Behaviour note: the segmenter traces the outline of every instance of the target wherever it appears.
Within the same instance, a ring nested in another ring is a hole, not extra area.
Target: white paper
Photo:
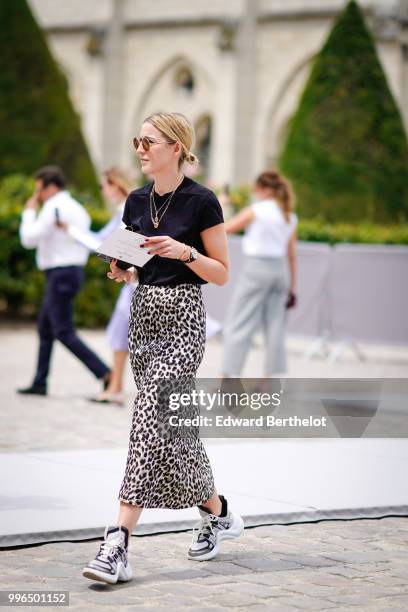
[[[120,228],[118,228],[108,236],[97,249],[98,253],[126,262],[130,264],[142,267],[154,255],[148,255],[145,249],[140,248],[140,244],[144,243],[146,237],[138,233]]]

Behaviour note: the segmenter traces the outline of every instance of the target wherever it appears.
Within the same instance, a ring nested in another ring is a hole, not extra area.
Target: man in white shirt
[[[73,300],[80,290],[84,277],[84,267],[88,258],[89,251],[68,236],[66,232],[58,227],[59,222],[86,230],[90,227],[90,217],[81,204],[74,200],[65,189],[65,178],[59,167],[49,166],[39,169],[35,176],[36,186],[34,194],[27,202],[23,213],[20,228],[20,238],[23,246],[28,249],[36,248],[36,259],[38,268],[44,271],[46,276],[46,287],[38,322],[38,329],[40,340],[37,368],[33,382],[28,388],[18,389],[18,393],[27,394],[47,395],[47,380],[51,358],[53,343],[56,338],[61,342],[92,371],[97,378],[103,380],[105,387],[109,380],[110,370],[77,336],[73,321]],[[44,203],[39,214],[38,209],[40,203]]]

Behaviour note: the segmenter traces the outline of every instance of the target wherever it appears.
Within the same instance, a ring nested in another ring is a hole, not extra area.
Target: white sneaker
[[[104,540],[94,560],[89,563],[83,570],[82,575],[87,578],[98,581],[105,582],[109,584],[115,584],[119,581],[125,582],[131,580],[133,576],[132,570],[128,560],[128,528],[123,527],[106,527],[104,536]]]
[[[242,519],[238,514],[234,514],[228,510],[227,501],[221,494],[220,497],[226,516],[220,517],[213,514],[203,506],[198,506],[202,519],[193,529],[192,542],[188,552],[188,558],[191,560],[202,561],[212,559],[218,554],[221,541],[239,537],[244,529],[244,523]]]

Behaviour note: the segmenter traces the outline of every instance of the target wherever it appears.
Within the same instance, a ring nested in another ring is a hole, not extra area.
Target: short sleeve
[[[224,223],[224,218],[222,208],[216,196],[210,191],[204,198],[202,202],[199,220],[199,231],[201,232],[209,228],[219,224]]]
[[[130,204],[130,195],[129,195],[126,200],[125,204],[122,218],[122,222],[125,224],[126,228],[130,228],[131,226],[130,214],[129,210]]]
[[[262,218],[264,211],[265,213],[265,208],[264,204],[266,204],[262,201],[258,201],[251,204],[250,203],[250,207],[254,213],[255,217],[260,218]]]

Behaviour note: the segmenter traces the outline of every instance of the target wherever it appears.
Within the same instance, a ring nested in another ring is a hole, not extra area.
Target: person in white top
[[[80,340],[76,333],[73,322],[73,301],[80,289],[84,278],[84,267],[88,258],[88,249],[79,244],[57,225],[60,221],[84,231],[90,228],[90,217],[82,205],[72,198],[65,188],[65,178],[60,168],[52,165],[39,169],[35,176],[35,192],[25,205],[19,232],[22,245],[28,249],[36,248],[36,259],[38,268],[44,271],[46,276],[46,287],[38,320],[38,329],[40,341],[36,373],[32,385],[17,390],[21,394],[47,395],[47,382],[54,340],[59,340],[99,379],[103,380],[104,386],[108,384],[110,377],[110,370],[106,364]],[[38,210],[40,203],[44,203],[39,213]]]
[[[124,405],[123,382],[125,366],[128,355],[128,333],[131,301],[136,284],[136,274],[133,280],[122,288],[107,328],[107,337],[108,343],[113,352],[113,363],[110,381],[106,389],[91,399],[91,401]],[[67,226],[61,223],[60,226],[67,230],[68,234],[82,244],[92,250],[97,250],[101,243],[116,229],[126,227],[122,220],[125,201],[132,188],[131,181],[125,172],[119,168],[113,167],[104,171],[101,188],[105,199],[114,210],[114,214],[108,223],[100,230],[95,232],[88,229],[84,230],[73,224]]]
[[[296,305],[296,230],[298,219],[293,211],[294,199],[289,182],[276,171],[264,171],[255,181],[254,188],[255,202],[245,208],[225,223],[227,233],[234,233],[244,229],[243,245],[244,261],[243,268],[229,307],[224,328],[223,377],[240,377],[254,333],[259,329],[263,329],[265,341],[265,353],[263,371],[265,378],[286,373],[286,355],[284,337],[286,309]]]

